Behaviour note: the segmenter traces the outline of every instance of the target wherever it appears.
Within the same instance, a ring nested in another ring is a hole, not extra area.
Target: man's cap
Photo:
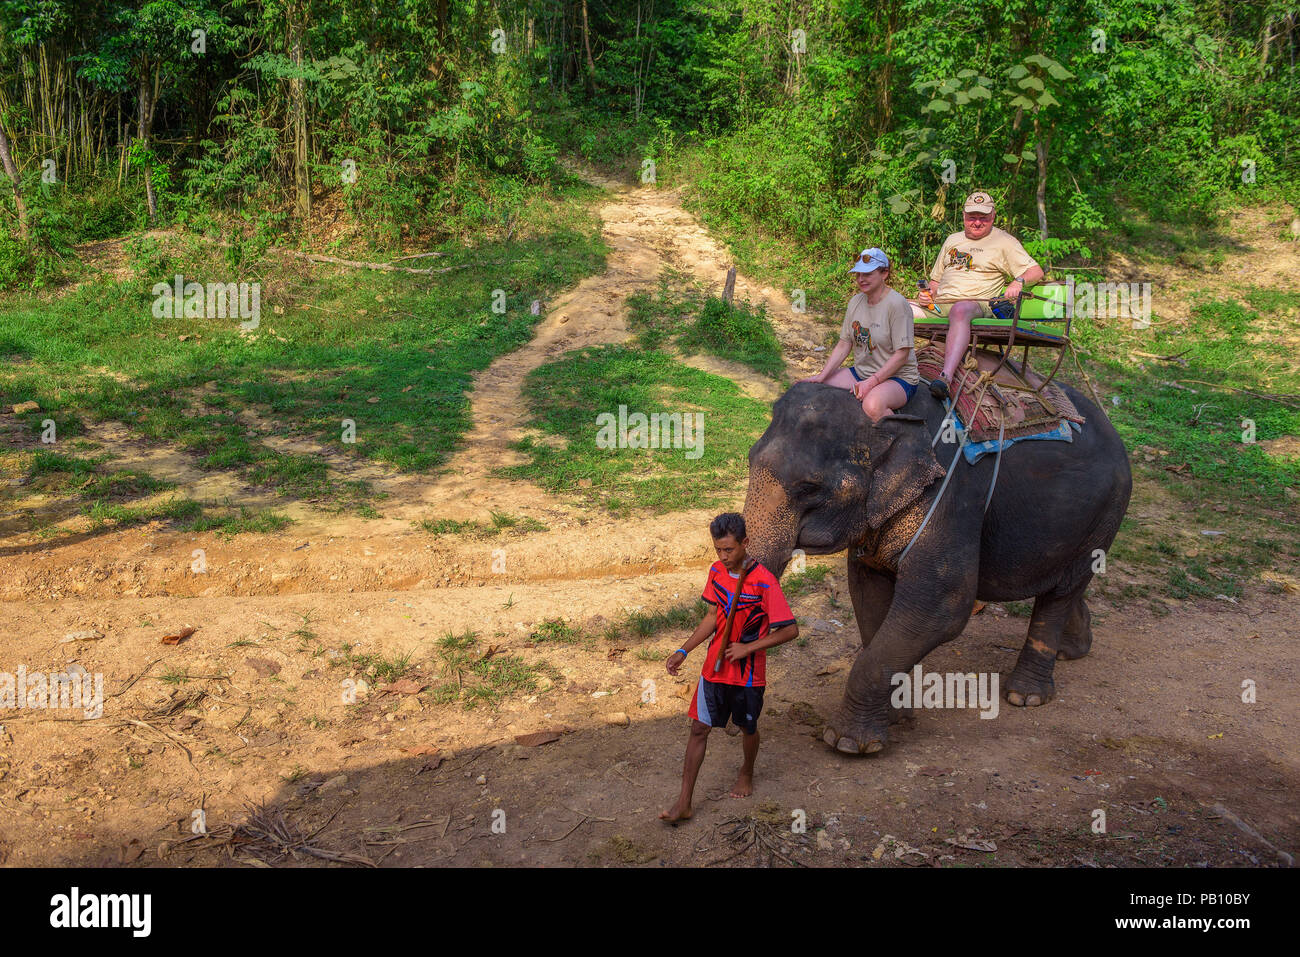
[[[853,266],[849,269],[850,273],[869,273],[881,268],[889,268],[890,264],[887,256],[881,249],[873,247],[865,250],[856,257]]]
[[[981,191],[977,191],[970,194],[966,199],[964,207],[964,212],[972,212],[991,213],[995,212],[995,205],[992,198],[988,193]]]

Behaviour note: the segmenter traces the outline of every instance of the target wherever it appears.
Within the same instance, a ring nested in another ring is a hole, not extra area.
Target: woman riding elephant
[[[851,391],[861,402],[864,411],[874,422],[904,406],[912,397],[920,381],[915,357],[913,319],[910,305],[901,294],[889,287],[890,265],[887,255],[878,248],[869,248],[856,257],[850,271],[860,291],[849,300],[839,340],[821,372],[802,381],[823,383]],[[847,368],[840,368],[851,349],[854,353],[854,364]]]

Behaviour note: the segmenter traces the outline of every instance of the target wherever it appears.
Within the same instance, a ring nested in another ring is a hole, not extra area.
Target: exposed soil
[[[149,527],[61,535],[57,543],[0,529],[0,671],[59,671],[74,662],[105,677],[104,716],[84,722],[76,711],[0,711],[0,864],[217,865],[257,858],[256,846],[226,841],[252,801],[275,807],[319,849],[382,864],[703,864],[716,862],[896,865],[1277,865],[1300,847],[1300,746],[1294,733],[1300,708],[1295,648],[1300,612],[1294,569],[1280,567],[1238,601],[1175,602],[1169,615],[1093,601],[1095,644],[1089,657],[1057,665],[1057,699],[1036,710],[1001,705],[995,721],[974,710],[919,710],[878,757],[850,759],[822,745],[817,725],[837,704],[858,643],[839,555],[823,585],[792,599],[804,636],[771,658],[755,794],[746,800],[726,798],[740,758],[740,741],[715,730],[696,794],[695,819],[671,829],[656,819],[677,793],[698,653],[675,680],[661,664],[685,633],[607,641],[601,631],[628,610],[668,608],[698,596],[712,555],[704,509],[627,521],[588,511],[527,483],[494,477],[525,428],[518,386],[524,373],[575,348],[625,340],[624,302],[670,265],[720,286],[729,258],[671,193],[608,182],[603,218],[609,267],[546,308],[533,341],[485,370],[473,391],[473,431],[444,473],[410,476],[341,458],[329,461],[341,477],[365,477],[387,495],[378,520],[327,515],[302,504],[286,510],[299,521],[283,533],[225,538]],[[476,653],[513,654],[552,673],[537,690],[471,709],[375,687],[344,704],[345,681],[357,675],[340,649],[390,658],[411,652],[416,685],[438,682],[436,640],[469,628],[480,635]],[[197,500],[249,502],[252,491],[200,469],[180,451],[131,439],[122,426],[103,422],[94,436],[120,456],[114,465],[149,470]],[[1010,672],[1028,623],[992,605],[924,663],[927,671]],[[792,377],[816,371],[824,356],[811,351],[834,321],[793,313],[780,293],[739,276],[736,295],[768,303]],[[485,521],[491,509],[537,519],[548,531],[434,537],[411,524],[424,517]],[[779,386],[740,366],[691,359],[770,399]],[[565,618],[592,636],[570,644],[532,640],[540,622]],[[1176,522],[1176,506],[1146,495],[1142,522]],[[530,747],[515,736],[555,730],[558,740]],[[160,641],[187,624],[198,630],[175,646]],[[190,829],[200,808],[212,837]],[[1256,703],[1242,703],[1245,680],[1254,681]],[[104,637],[63,641],[72,632],[100,632]],[[1092,832],[1097,810],[1105,812],[1105,834]],[[745,832],[728,836],[735,818],[747,818]],[[295,439],[292,451],[324,453]],[[28,441],[7,426],[4,441]]]

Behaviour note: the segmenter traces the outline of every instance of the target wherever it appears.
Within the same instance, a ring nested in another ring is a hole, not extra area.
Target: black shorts
[[[762,709],[764,687],[734,685],[712,682],[701,676],[688,712],[691,717],[713,727],[725,727],[729,719],[746,734],[756,734],[758,719]]]

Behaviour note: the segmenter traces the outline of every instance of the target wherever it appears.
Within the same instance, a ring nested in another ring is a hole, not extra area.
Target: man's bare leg
[[[757,730],[752,734],[744,734],[743,739],[743,749],[744,761],[736,782],[729,795],[734,798],[741,798],[751,796],[753,789],[753,774],[755,761],[759,748],[760,736]]]
[[[972,319],[980,314],[980,304],[972,301],[960,301],[952,304],[948,312],[948,332],[944,344],[944,362],[940,380],[934,380],[931,385],[931,393],[940,398],[948,398],[951,394],[950,386],[956,371],[964,357],[970,343]]]
[[[697,719],[692,719],[691,732],[688,741],[684,763],[682,786],[678,800],[673,807],[659,815],[660,819],[672,824],[689,818],[693,815],[692,805],[693,789],[706,752],[707,740],[711,727]]]

